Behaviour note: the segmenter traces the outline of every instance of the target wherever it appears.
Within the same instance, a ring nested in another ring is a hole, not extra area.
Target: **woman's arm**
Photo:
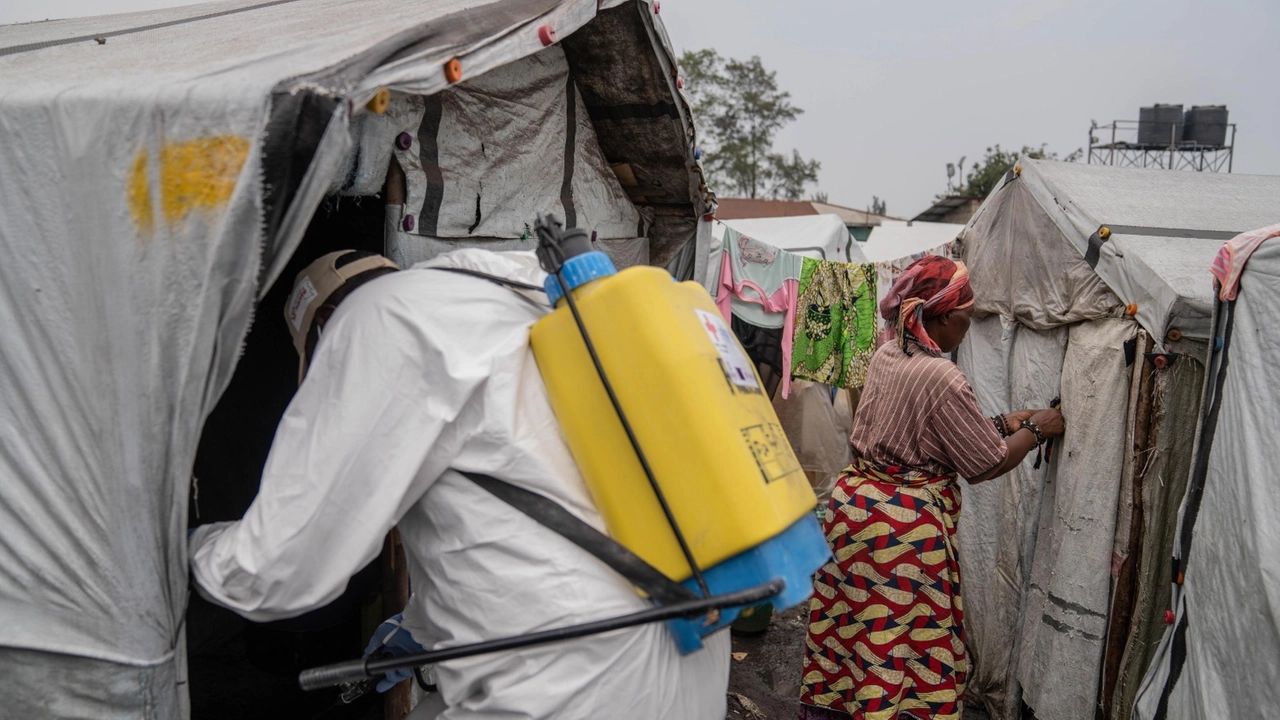
[[[969,484],[977,484],[1003,475],[1019,465],[1036,445],[1036,436],[1030,429],[1019,428],[1005,439],[1007,451],[1005,459],[990,470],[976,478],[969,479]],[[1056,409],[1046,409],[1034,412],[1029,419],[1039,428],[1045,440],[1061,436],[1065,429],[1060,411]],[[1011,413],[1008,417],[1019,415],[1019,413]]]

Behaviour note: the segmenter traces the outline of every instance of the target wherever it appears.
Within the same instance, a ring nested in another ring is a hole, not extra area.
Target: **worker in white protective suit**
[[[457,471],[484,473],[552,499],[598,530],[605,527],[560,433],[528,341],[530,326],[550,310],[543,295],[433,268],[463,268],[540,286],[544,277],[533,254],[465,249],[372,280],[346,294],[329,318],[317,313],[327,292],[312,278],[361,267],[375,269],[390,262],[355,256],[327,256],[300,275],[285,313],[300,341],[306,375],[277,430],[257,497],[242,521],[201,526],[190,537],[191,567],[202,595],[256,622],[287,618],[323,606],[341,594],[350,576],[378,555],[387,531],[398,525],[406,551],[412,594],[400,623],[422,647],[438,649],[616,617],[650,608],[629,582],[584,550],[489,493]],[[706,638],[703,650],[681,657],[663,624],[651,624],[568,641],[447,661],[434,666],[439,693],[418,707],[412,717],[680,720],[723,719],[729,667],[729,634],[722,631]],[[311,358],[307,336],[320,337]]]

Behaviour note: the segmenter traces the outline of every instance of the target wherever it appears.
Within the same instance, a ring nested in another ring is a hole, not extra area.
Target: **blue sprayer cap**
[[[563,263],[562,272],[571,291],[593,280],[615,275],[617,271],[609,257],[601,251],[590,251],[570,258]],[[553,307],[564,295],[556,275],[548,275],[543,286]]]

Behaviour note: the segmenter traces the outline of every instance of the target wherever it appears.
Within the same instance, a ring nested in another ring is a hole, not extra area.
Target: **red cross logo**
[[[709,316],[705,318],[704,326],[715,342],[719,342],[718,329],[716,324]]]

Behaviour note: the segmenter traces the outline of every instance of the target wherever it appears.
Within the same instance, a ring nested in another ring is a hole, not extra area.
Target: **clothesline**
[[[716,303],[728,322],[734,314],[747,323],[776,328],[776,315],[782,314],[782,363],[790,371],[782,373],[782,397],[789,397],[791,378],[800,378],[844,388],[862,386],[874,345],[876,329],[876,266],[812,259],[784,250],[726,227],[719,260],[712,264],[720,270],[714,284]]]

